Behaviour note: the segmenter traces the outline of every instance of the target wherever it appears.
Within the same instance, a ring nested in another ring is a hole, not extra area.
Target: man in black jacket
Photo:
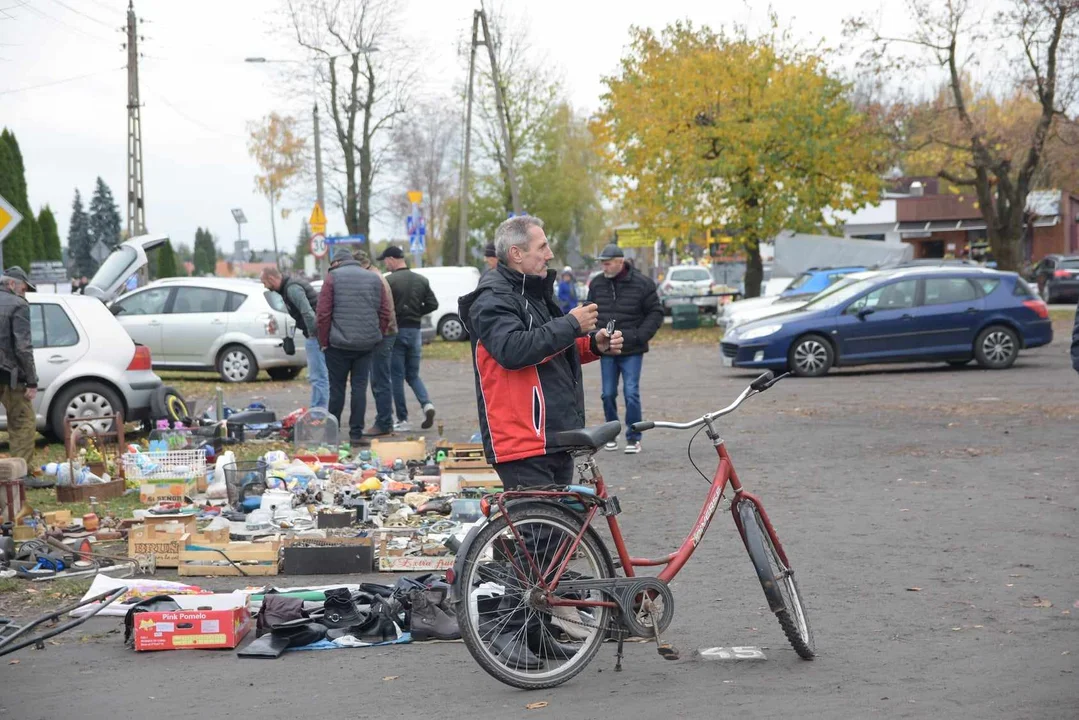
[[[329,399],[329,385],[326,361],[317,337],[317,324],[316,319],[318,294],[307,280],[298,275],[284,274],[275,266],[268,266],[262,271],[261,278],[263,284],[267,289],[277,292],[283,299],[287,311],[296,323],[296,329],[304,336],[309,381],[311,386],[311,396],[310,407],[327,407]]]
[[[393,348],[392,364],[393,396],[398,422],[394,424],[394,430],[406,432],[410,430],[404,385],[407,380],[424,414],[423,429],[428,429],[434,424],[435,410],[420,375],[422,352],[421,319],[426,315],[438,309],[438,303],[427,278],[411,271],[407,266],[402,248],[390,244],[377,259],[384,262],[386,268],[391,273],[387,279],[392,292],[398,329],[398,336]]]
[[[29,306],[25,298],[25,293],[36,289],[25,272],[17,265],[4,271],[0,284],[0,401],[6,410],[10,455],[24,458],[30,473],[36,432],[36,415],[32,404],[37,392],[38,381],[33,351]]]
[[[618,420],[617,402],[619,378],[621,374],[626,408],[626,439],[625,454],[635,454],[641,451],[640,434],[632,431],[631,426],[642,418],[639,384],[644,354],[648,352],[648,343],[663,324],[663,313],[654,282],[625,261],[623,251],[616,244],[608,244],[600,254],[603,272],[592,280],[589,286],[588,301],[596,303],[599,313],[598,325],[603,326],[613,320],[616,328],[622,331],[625,341],[621,355],[601,358],[602,398],[606,421]],[[617,442],[612,441],[606,445],[606,450],[617,450]]]

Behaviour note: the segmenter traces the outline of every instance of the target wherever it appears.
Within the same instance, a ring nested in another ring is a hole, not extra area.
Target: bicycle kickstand
[[[617,643],[615,672],[622,672],[622,664],[624,643],[626,635],[626,630],[620,627],[617,631],[618,635]]]

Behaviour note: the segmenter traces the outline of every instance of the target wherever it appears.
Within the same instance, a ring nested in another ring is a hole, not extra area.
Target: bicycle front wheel
[[[548,593],[540,587],[540,579],[550,581],[564,564],[563,579],[613,578],[615,574],[609,556],[590,532],[585,534],[572,554],[568,553],[581,529],[581,522],[570,513],[548,505],[532,504],[516,510],[511,507],[512,530],[505,515],[496,516],[476,537],[466,555],[460,579],[457,616],[462,637],[471,655],[487,673],[504,683],[522,689],[540,689],[558,686],[580,673],[600,649],[606,635],[611,611],[606,607],[551,606]],[[606,599],[599,590],[564,592],[555,589],[554,596],[581,601],[602,601]],[[514,534],[514,529],[523,540],[532,563]]]
[[[743,538],[748,552],[754,565],[768,601],[792,647],[801,658],[809,660],[815,656],[814,640],[800,592],[792,570],[777,551],[756,505],[750,501],[744,501],[739,504],[738,511]]]

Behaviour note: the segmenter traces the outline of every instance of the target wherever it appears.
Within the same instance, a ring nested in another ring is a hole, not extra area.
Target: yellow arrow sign
[[[309,227],[311,234],[324,234],[326,229],[327,219],[321,206],[316,201],[308,222]]]
[[[0,195],[0,242],[9,235],[22,220],[23,216],[4,198]]]
[[[421,191],[407,191],[407,195],[410,203],[413,204],[419,204],[422,202],[423,194]]]

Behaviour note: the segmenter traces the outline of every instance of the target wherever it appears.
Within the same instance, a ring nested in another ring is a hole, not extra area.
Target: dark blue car
[[[741,368],[788,370],[799,376],[823,376],[831,367],[873,363],[941,361],[959,365],[975,360],[983,367],[1000,370],[1012,366],[1022,348],[1040,347],[1053,341],[1047,306],[1026,282],[1013,273],[974,268],[939,267],[886,271],[824,293],[799,310],[738,326],[724,337],[721,346],[722,364]]]

